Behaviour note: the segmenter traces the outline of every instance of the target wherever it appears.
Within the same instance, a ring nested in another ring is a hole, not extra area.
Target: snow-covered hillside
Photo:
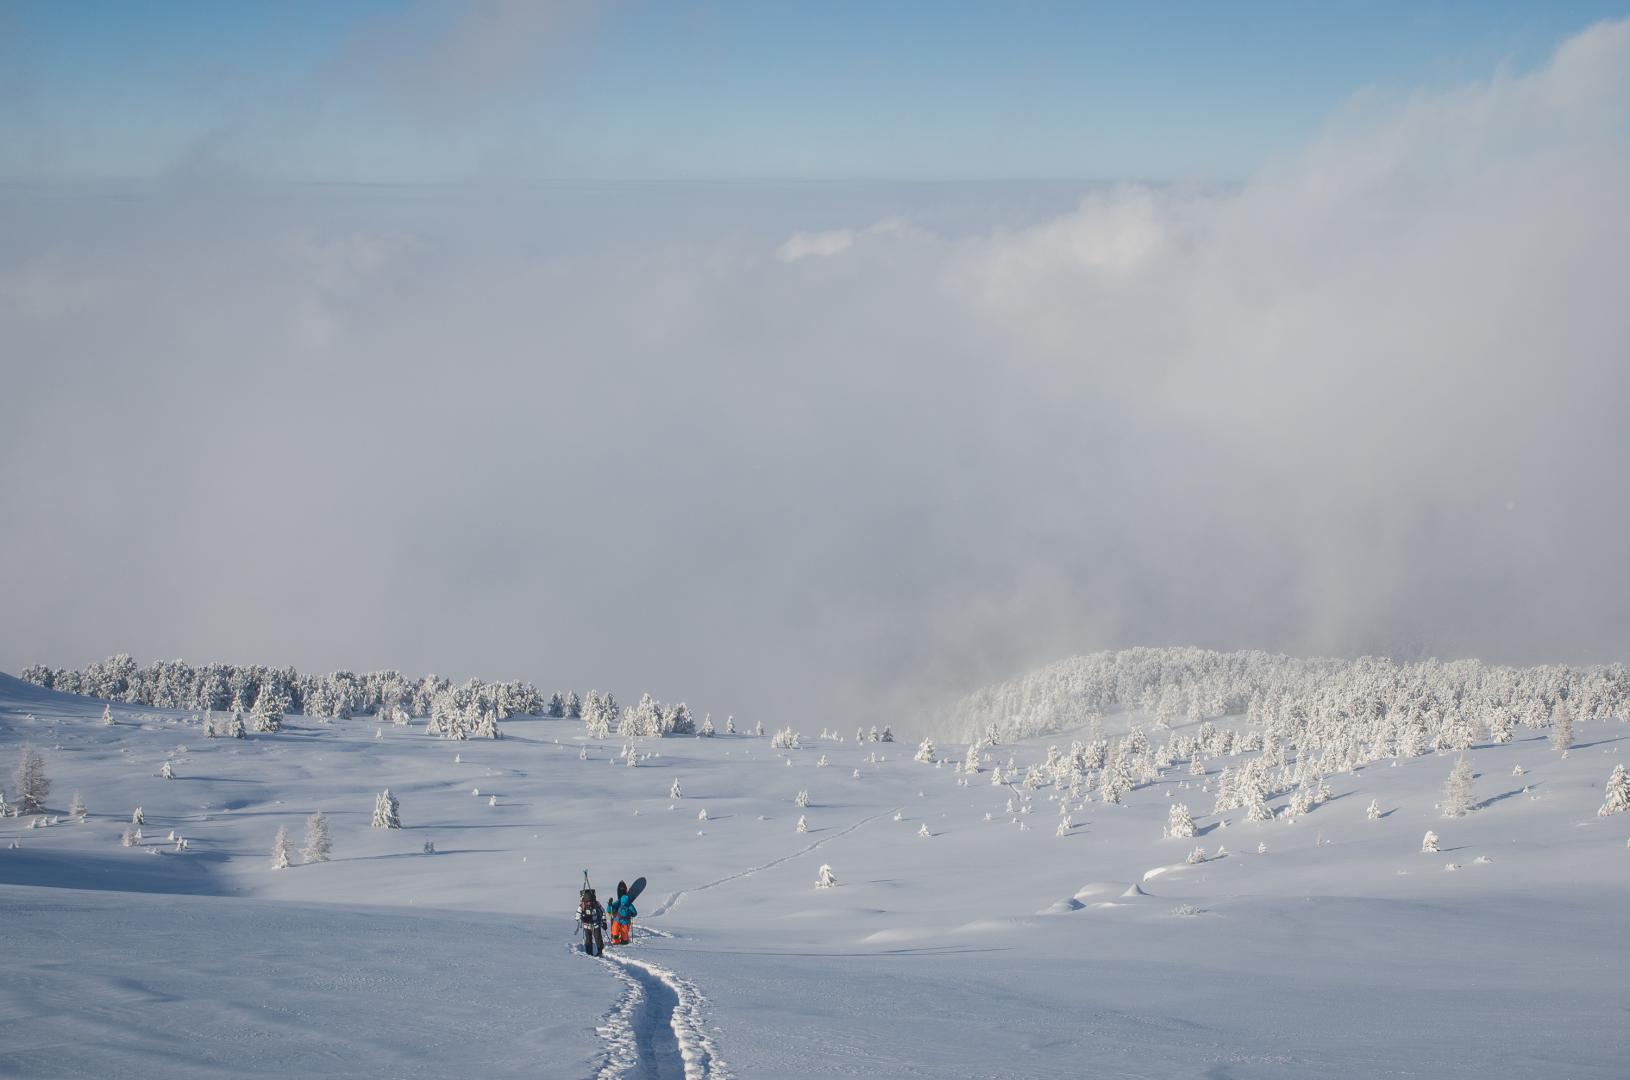
[[[114,704],[66,695],[0,676],[0,751],[9,767],[29,744],[50,782],[43,815],[0,819],[1,1074],[9,1076],[631,1076],[1622,1077],[1630,1046],[1622,986],[1630,813],[1599,815],[1630,729],[1615,719],[1577,719],[1566,758],[1546,730],[1515,726],[1510,743],[1473,739],[1468,813],[1444,816],[1455,751],[1331,766],[1327,773],[1218,732],[1244,728],[1244,717],[1176,720],[1157,748],[1121,755],[1133,735],[1100,752],[1088,730],[976,748],[969,773],[967,743],[929,748],[804,731],[796,750],[747,734],[637,740],[586,738],[581,721],[511,716],[500,740],[450,741],[374,719],[286,717],[277,733],[208,739],[193,713]],[[620,878],[649,877],[633,945],[598,962],[573,950],[572,908],[585,867],[604,894]],[[300,861],[306,819],[324,812],[334,844],[330,862]],[[400,804],[401,829],[370,828],[376,797],[388,787]],[[272,868],[278,828],[290,831],[293,866]],[[1103,722],[1116,736],[1148,718],[1122,713]],[[1131,772],[1123,790],[1103,780],[1124,757]]]

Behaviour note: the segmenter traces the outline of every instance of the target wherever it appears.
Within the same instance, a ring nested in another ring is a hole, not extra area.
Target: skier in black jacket
[[[606,918],[604,908],[598,901],[593,888],[585,887],[580,892],[580,902],[577,914],[579,924],[584,932],[584,951],[593,957],[603,953]]]

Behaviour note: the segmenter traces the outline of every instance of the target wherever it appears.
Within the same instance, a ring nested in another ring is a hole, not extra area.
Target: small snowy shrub
[[[819,869],[816,883],[816,887],[821,888],[829,888],[835,886],[836,879],[829,865],[823,864]]]
[[[433,840],[426,840],[422,849],[422,853],[426,855],[433,855],[436,851]]]
[[[816,766],[823,768],[829,766],[828,756],[823,753],[816,762]]]
[[[1197,864],[1207,861],[1206,850],[1202,847],[1196,847],[1187,857],[1186,862],[1190,864]]]
[[[706,808],[705,807],[698,810],[697,819],[700,821],[705,821],[709,820]]]
[[[128,827],[121,833],[121,845],[127,847],[133,847],[138,843],[136,830]]]
[[[1190,904],[1182,904],[1172,910],[1171,914],[1175,917],[1185,918],[1198,916],[1202,910]]]

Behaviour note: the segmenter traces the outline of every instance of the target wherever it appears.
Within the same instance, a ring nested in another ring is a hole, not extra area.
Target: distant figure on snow
[[[598,901],[594,889],[586,885],[580,892],[580,901],[577,917],[584,934],[584,951],[593,957],[603,954],[604,942],[603,934],[606,922],[605,910]]]
[[[629,945],[631,924],[637,913],[626,882],[620,880],[617,887],[618,894],[608,909],[611,921],[611,941],[613,945]]]

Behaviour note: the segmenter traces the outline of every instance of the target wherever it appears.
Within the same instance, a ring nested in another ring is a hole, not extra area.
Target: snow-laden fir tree
[[[932,835],[925,821],[920,827],[917,834],[919,837],[926,838],[931,838]]]
[[[1573,719],[1572,712],[1565,701],[1559,698],[1553,708],[1551,718],[1552,730],[1551,745],[1565,758],[1573,742]]]
[[[981,770],[980,750],[978,743],[971,743],[965,756],[963,764],[963,770],[965,774],[978,774]]]
[[[287,826],[280,826],[275,836],[272,854],[272,869],[283,869],[290,867],[289,850],[289,838]]]
[[[1473,789],[1475,776],[1472,767],[1465,757],[1461,756],[1452,768],[1445,785],[1442,812],[1445,817],[1457,817],[1466,815],[1472,808],[1474,800]]]
[[[1509,709],[1501,707],[1496,707],[1489,716],[1490,740],[1493,744],[1500,745],[1510,743],[1514,736],[1514,719]]]
[[[800,790],[795,797],[795,805],[801,808],[806,808],[810,806],[810,793],[806,790]]]
[[[401,828],[399,813],[399,802],[387,788],[376,796],[371,824],[372,828],[397,829]]]
[[[305,863],[319,863],[328,861],[332,847],[326,815],[319,811],[310,815],[306,822],[302,858]]]
[[[709,820],[707,811],[705,807],[698,810],[697,819],[701,821],[705,821]]]
[[[763,737],[764,731],[762,721],[756,721],[754,727],[754,735],[757,737]]]
[[[920,744],[915,755],[914,760],[921,763],[936,763],[936,750],[931,739],[925,738]]]
[[[175,779],[172,761],[167,758],[162,764],[159,773],[160,777],[166,780],[171,780]]]
[[[258,733],[275,733],[281,730],[283,717],[279,697],[268,687],[263,687],[257,696],[251,713],[252,727]]]
[[[1367,820],[1380,820],[1382,812],[1378,804],[1378,800],[1373,799],[1366,810],[1366,814]]]
[[[725,731],[726,734],[733,735],[737,733],[733,714],[727,716]]]
[[[1169,808],[1168,823],[1166,834],[1168,838],[1191,838],[1195,835],[1196,827],[1187,805],[1180,803],[1175,803]]]
[[[226,733],[228,737],[239,739],[245,739],[247,735],[246,727],[243,714],[241,709],[235,707],[227,723]]]
[[[87,816],[87,809],[80,792],[75,791],[70,802],[69,811],[70,817],[79,821],[84,821]],[[4,803],[3,797],[0,797],[0,803]]]
[[[891,743],[895,741],[890,727],[886,724],[882,730],[879,739],[880,742]]]
[[[682,790],[679,778],[675,777],[672,782],[669,796],[671,799],[678,800],[683,798]]]
[[[1422,853],[1439,853],[1439,838],[1435,832],[1428,830],[1424,835],[1421,849]]]
[[[807,820],[805,815],[800,815],[796,825],[796,831],[799,833],[807,833]]]
[[[1207,856],[1204,847],[1196,847],[1188,856],[1186,860],[1187,864],[1197,864],[1207,861]]]
[[[1630,810],[1630,777],[1624,764],[1616,764],[1604,788],[1604,803],[1598,812],[1599,816],[1605,816]]]
[[[830,763],[827,755],[823,753],[818,759],[816,763],[816,767],[821,768],[828,767]]]
[[[114,726],[114,720],[111,711],[111,706],[105,703],[102,715],[102,721],[105,726]]]
[[[143,807],[138,806],[133,811],[130,819],[130,823],[135,826],[141,826],[145,824]]]
[[[1065,815],[1060,818],[1055,834],[1058,837],[1064,837],[1068,836],[1073,826],[1072,818],[1068,815]]]
[[[715,730],[710,713],[706,713],[702,722],[698,729],[698,735],[702,737],[715,737]]]
[[[817,877],[816,887],[821,888],[829,888],[835,886],[836,880],[831,867],[829,865],[823,864],[819,869]]]
[[[138,841],[138,831],[128,826],[121,834],[121,845],[127,847],[132,847],[137,845]]]
[[[26,742],[20,749],[18,763],[13,774],[13,784],[16,801],[16,811],[19,815],[43,813],[51,784],[46,774],[43,758]]]

